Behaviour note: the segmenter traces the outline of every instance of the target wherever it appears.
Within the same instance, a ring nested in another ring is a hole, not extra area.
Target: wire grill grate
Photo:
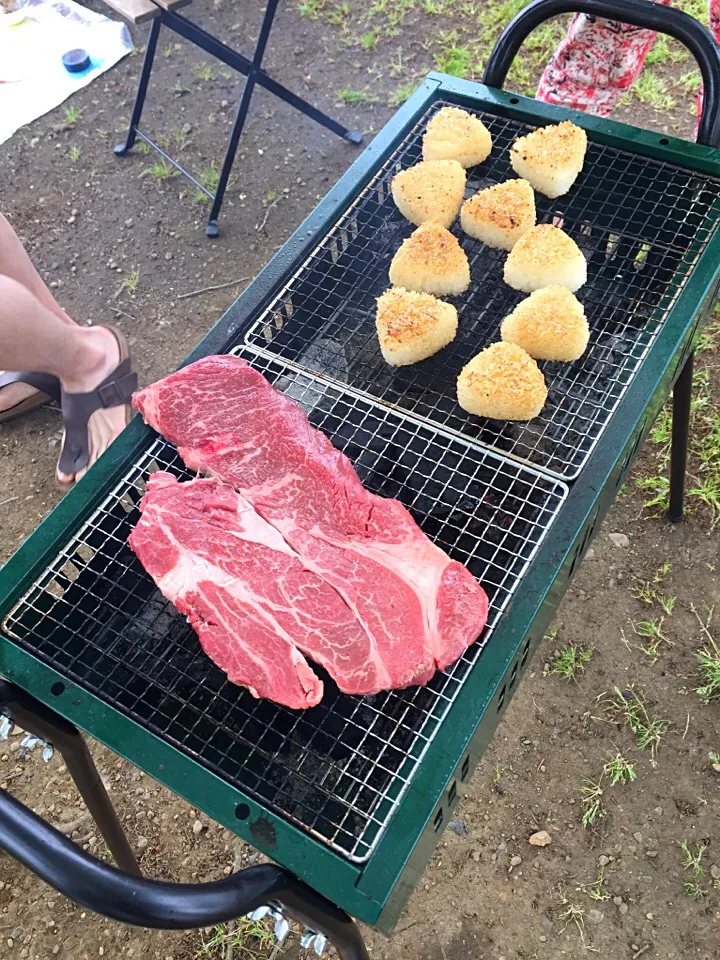
[[[302,713],[252,698],[246,690],[233,686],[202,652],[195,634],[175,608],[161,596],[128,547],[127,538],[139,517],[137,506],[150,472],[163,468],[184,479],[190,476],[173,447],[158,439],[116,487],[7,617],[3,629],[24,647],[231,782],[354,861],[368,858],[441,720],[482,649],[567,494],[565,485],[490,451],[479,451],[458,439],[448,439],[429,426],[250,350],[244,356],[273,383],[304,406],[312,422],[348,455],[368,489],[401,500],[432,539],[479,577],[490,598],[490,620],[482,637],[457,664],[424,687],[361,698],[342,695],[325,674],[326,694],[318,708]]]
[[[486,247],[453,227],[470,260],[472,283],[465,295],[449,299],[459,310],[459,331],[456,340],[434,357],[409,367],[391,368],[382,359],[374,330],[375,300],[388,286],[389,261],[413,228],[397,211],[389,190],[394,172],[420,161],[422,136],[429,117],[445,103],[439,102],[431,108],[250,329],[245,343],[403,410],[413,416],[509,454],[564,479],[576,478],[660,329],[669,310],[720,220],[720,181],[590,141],[583,174],[568,195],[553,201],[536,194],[539,223],[559,219],[588,259],[588,282],[579,292],[591,329],[590,347],[581,359],[573,364],[541,363],[550,393],[542,415],[528,424],[499,423],[467,415],[457,404],[454,383],[463,365],[480,349],[499,339],[500,322],[524,296],[504,284],[502,274],[506,253]],[[489,161],[468,171],[467,194],[515,176],[507,158],[510,144],[532,127],[475,110],[493,133],[494,149]]]

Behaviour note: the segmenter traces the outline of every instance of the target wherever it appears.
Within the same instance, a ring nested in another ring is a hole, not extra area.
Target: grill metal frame
[[[414,781],[369,860],[362,865],[351,863],[209,771],[174,747],[26,651],[5,636],[0,636],[0,672],[256,846],[348,911],[389,932],[432,852],[457,800],[461,782],[469,776],[487,744],[588,543],[607,509],[692,347],[692,342],[717,298],[720,257],[720,238],[716,233],[695,266],[626,393],[526,573],[509,614],[501,618],[480,657],[481,669],[472,669],[428,749]],[[609,121],[581,115],[442,75],[431,75],[186,361],[231,349],[309,253],[434,100],[443,99],[533,124],[571,118],[585,128],[593,140],[716,177],[720,176],[720,156],[711,149],[665,138]],[[0,572],[0,620],[4,617],[124,475],[156,439],[153,434],[136,420]]]
[[[415,228],[399,213],[392,199],[389,185],[395,172],[422,160],[421,137],[433,114],[449,102],[436,100],[244,335],[244,343],[364,396],[374,398],[452,435],[478,442],[567,482],[577,478],[653,343],[698,258],[716,230],[720,216],[720,180],[703,179],[701,187],[692,171],[681,171],[611,146],[589,141],[585,169],[568,195],[552,201],[536,193],[538,224],[560,220],[589,260],[588,283],[577,293],[585,308],[591,331],[589,347],[577,363],[539,363],[548,384],[548,400],[539,416],[529,423],[494,422],[465,413],[455,399],[455,381],[464,364],[481,349],[500,339],[500,321],[525,297],[502,282],[502,268],[507,255],[467,236],[457,220],[452,229],[470,260],[472,282],[466,294],[444,298],[459,309],[458,334],[453,343],[428,360],[402,368],[390,368],[381,357],[374,324],[375,298],[389,288],[388,271],[393,254]],[[493,152],[487,161],[468,171],[466,195],[515,176],[508,159],[511,142],[536,127],[474,109],[493,135]]]
[[[566,485],[488,450],[478,450],[458,440],[450,441],[429,427],[365,399],[355,397],[248,349],[240,355],[306,408],[316,426],[345,449],[368,487],[383,495],[400,497],[449,555],[479,573],[490,600],[488,623],[481,637],[459,661],[424,687],[363,698],[340,697],[327,683],[324,701],[335,703],[306,722],[302,714],[259,701],[228,682],[202,652],[191,628],[169,602],[160,597],[125,541],[139,518],[137,507],[150,472],[164,468],[184,480],[193,478],[172,446],[158,438],[125,475],[4,619],[3,631],[50,663],[63,664],[68,676],[106,699],[278,812],[353,862],[367,862],[415,775],[428,748],[569,493]],[[413,464],[406,480],[394,480],[391,473],[404,457]],[[432,523],[433,509],[449,515]],[[138,613],[124,611],[136,600]],[[154,712],[139,709],[157,701]]]

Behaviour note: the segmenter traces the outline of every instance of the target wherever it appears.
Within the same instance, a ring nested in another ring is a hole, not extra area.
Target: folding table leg
[[[26,731],[56,747],[60,753],[89,811],[107,844],[118,866],[123,870],[139,876],[141,871],[116,812],[108,795],[82,735],[74,725],[15,685],[0,678],[0,708]]]
[[[153,18],[148,39],[140,78],[128,131],[125,142],[115,146],[114,151],[116,155],[124,155],[132,148],[136,140],[137,131],[141,117],[153,64],[157,43],[160,31],[162,16]]]
[[[268,0],[254,53],[244,85],[233,127],[220,174],[205,234],[212,239],[220,235],[217,220],[241,135],[243,130],[256,82],[262,63],[279,0]]]
[[[668,517],[673,522],[681,522],[684,517],[684,496],[688,447],[694,361],[694,353],[691,352],[673,388],[673,408],[670,477],[670,491]]]

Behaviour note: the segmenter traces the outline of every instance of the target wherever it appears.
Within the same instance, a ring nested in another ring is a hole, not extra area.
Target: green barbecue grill
[[[122,921],[169,928],[203,926],[251,911],[272,911],[280,936],[291,917],[307,927],[303,942],[321,951],[327,937],[346,960],[367,956],[352,916],[391,932],[578,565],[674,383],[671,519],[681,518],[694,342],[717,300],[720,275],[720,54],[707,31],[685,14],[636,0],[536,0],[509,25],[490,58],[483,85],[432,73],[185,362],[213,353],[236,353],[304,407],[312,423],[349,457],[369,490],[403,501],[427,535],[480,579],[491,601],[487,628],[461,660],[423,687],[362,698],[340,694],[330,679],[319,707],[294,713],[231,684],[204,654],[185,619],[161,596],[127,545],[149,474],[158,469],[189,477],[175,449],[136,420],[5,566],[0,578],[0,708],[33,734],[59,746],[121,869],[94,860],[1,790],[0,845],[71,898]],[[467,172],[470,192],[511,177],[508,147],[530,129],[570,117],[589,133],[585,169],[569,194],[554,201],[537,196],[538,222],[561,222],[588,260],[588,282],[580,293],[591,328],[590,348],[576,364],[542,364],[550,395],[541,416],[527,424],[498,423],[466,415],[453,398],[456,375],[470,357],[498,337],[499,323],[521,297],[501,281],[504,255],[458,233],[474,278],[458,305],[460,334],[440,355],[408,368],[390,369],[381,359],[374,329],[374,299],[386,288],[389,260],[412,228],[396,210],[389,189],[393,174],[419,160],[427,121],[447,103],[478,114],[493,134],[490,160]],[[684,41],[701,65],[705,87],[705,113],[696,145],[509,95],[500,88],[526,34],[550,16],[578,10],[653,28]],[[90,733],[274,860],[209,885],[166,885],[142,877],[75,725]]]

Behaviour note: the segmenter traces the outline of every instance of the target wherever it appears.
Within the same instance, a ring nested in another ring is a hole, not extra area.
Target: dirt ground
[[[719,349],[717,332],[701,356],[692,480],[691,516],[682,526],[671,526],[644,505],[662,497],[668,421],[664,418],[572,585],[548,635],[391,940],[367,930],[371,955],[378,960],[550,960],[591,956],[624,960],[710,960],[720,955],[720,702],[701,702],[697,652],[720,632],[709,608],[720,602],[718,532],[720,481]],[[141,381],[148,383],[173,369],[355,157],[358,152],[259,91],[241,146],[221,220],[222,238],[213,244],[204,238],[205,207],[197,202],[194,189],[145,152],[119,160],[110,149],[124,135],[141,58],[132,56],[66,104],[0,146],[0,203],[63,306],[79,322],[117,322],[130,337]],[[521,3],[378,2],[374,5],[309,0],[281,6],[267,64],[285,83],[371,138],[421,75],[434,66],[474,77],[497,29]],[[111,957],[244,960],[302,956],[294,939],[280,947],[250,927],[170,935],[127,928],[85,913],[0,854],[0,960]],[[257,861],[254,851],[125,762],[94,745],[97,762],[149,876],[181,880],[208,880]],[[239,94],[237,79],[175,37],[163,36],[143,124],[211,184]],[[0,429],[0,559],[7,558],[59,499],[53,478],[61,425],[57,414],[45,412]],[[60,757],[45,764],[14,735],[0,752],[0,784],[96,853],[103,845],[83,813]],[[641,88],[620,110],[637,123],[690,136],[695,82],[677,47],[664,45]],[[240,48],[256,35],[260,5],[215,0],[210,8],[192,7],[195,18]],[[609,701],[615,689],[646,698],[645,726],[658,749],[655,757]],[[525,55],[515,75],[515,88],[527,92],[560,28],[555,25]],[[527,842],[537,830],[547,830],[552,842],[541,849]],[[557,672],[581,659],[587,659],[568,680]],[[232,281],[237,285],[186,296],[199,289]],[[618,770],[629,782],[611,783]],[[141,46],[147,31],[132,32]]]

